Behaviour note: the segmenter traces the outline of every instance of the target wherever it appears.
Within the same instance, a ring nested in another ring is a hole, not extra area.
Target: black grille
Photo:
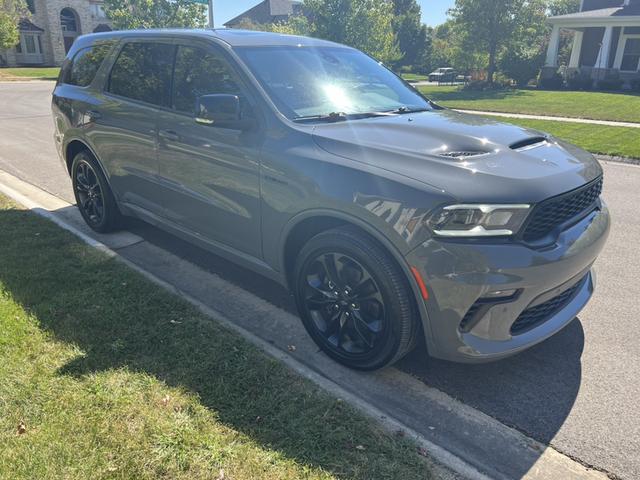
[[[511,327],[511,333],[514,335],[520,334],[539,325],[551,317],[569,303],[579,288],[584,284],[585,277],[570,288],[549,300],[541,304],[528,308],[521,313]]]
[[[543,238],[555,229],[556,227],[577,216],[588,213],[590,208],[601,194],[603,181],[601,176],[600,178],[578,189],[549,199],[542,202],[535,207],[530,220],[526,226],[523,235],[524,241],[534,241]]]

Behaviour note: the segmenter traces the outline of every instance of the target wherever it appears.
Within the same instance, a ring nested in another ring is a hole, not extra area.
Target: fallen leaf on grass
[[[26,426],[24,422],[22,421],[20,421],[17,428],[17,434],[20,435],[26,433]]]
[[[362,445],[357,445],[356,444],[355,449],[362,451],[364,451],[366,448]]]
[[[170,323],[173,324],[182,324],[183,322],[175,320],[171,319],[173,320],[170,320]]]
[[[161,401],[162,405],[166,407],[168,404],[170,400],[170,396],[168,395],[166,395]]]
[[[217,476],[216,480],[224,480],[226,479],[224,470],[222,469],[220,469],[218,477]]]
[[[428,457],[428,453],[426,449],[422,447],[418,447],[417,449],[417,453],[422,456],[424,457]]]
[[[288,347],[287,347],[290,352],[292,352],[296,351],[296,346],[294,345],[288,345]]]

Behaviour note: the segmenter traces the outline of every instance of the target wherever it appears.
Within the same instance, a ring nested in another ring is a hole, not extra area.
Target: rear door
[[[232,94],[240,96],[244,118],[256,116],[256,109],[247,89],[222,52],[216,47],[207,43],[185,41],[178,45],[173,79],[172,110],[161,112],[159,118],[159,171],[166,214],[171,221],[196,235],[258,258],[261,258],[259,157],[263,130],[258,126],[248,132],[199,124],[194,121],[196,97],[208,94]]]
[[[162,201],[157,184],[158,178],[157,147],[158,113],[161,108],[168,106],[170,102],[171,80],[175,48],[171,39],[137,40],[124,41],[105,83],[104,90],[96,99],[96,103],[89,112],[93,125],[87,134],[99,157],[109,172],[111,185],[120,202],[134,209],[141,209],[159,216],[162,212]]]

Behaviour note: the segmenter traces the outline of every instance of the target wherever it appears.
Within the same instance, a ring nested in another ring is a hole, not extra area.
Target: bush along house
[[[543,80],[551,80],[558,72],[558,54],[562,29],[573,31],[573,43],[569,62],[562,74],[570,87],[589,88],[594,85],[604,89],[633,88],[640,90],[640,0],[582,0],[579,12],[549,18],[548,23],[552,26],[552,30],[545,63],[541,76]]]
[[[112,30],[103,10],[101,0],[28,0],[27,4],[31,14],[29,18],[22,19],[19,24],[20,36],[20,41],[15,47],[7,50],[0,50],[0,66],[37,66],[60,65],[64,59],[66,54],[76,38],[82,34]]]

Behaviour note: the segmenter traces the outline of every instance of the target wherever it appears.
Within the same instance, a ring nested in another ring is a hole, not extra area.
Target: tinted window
[[[115,63],[111,72],[108,91],[121,96],[157,105],[169,106],[170,95],[171,75],[175,47],[167,44],[143,43],[129,43],[123,47]]]
[[[71,64],[68,68],[68,72],[65,83],[81,86],[87,86],[92,82],[99,68],[113,46],[113,42],[105,42],[80,50],[74,57]]]
[[[198,96],[209,94],[240,94],[240,89],[229,68],[222,59],[214,54],[200,48],[179,46],[177,54],[174,77],[174,87],[173,100],[174,108],[182,112],[195,113],[195,103]]]

